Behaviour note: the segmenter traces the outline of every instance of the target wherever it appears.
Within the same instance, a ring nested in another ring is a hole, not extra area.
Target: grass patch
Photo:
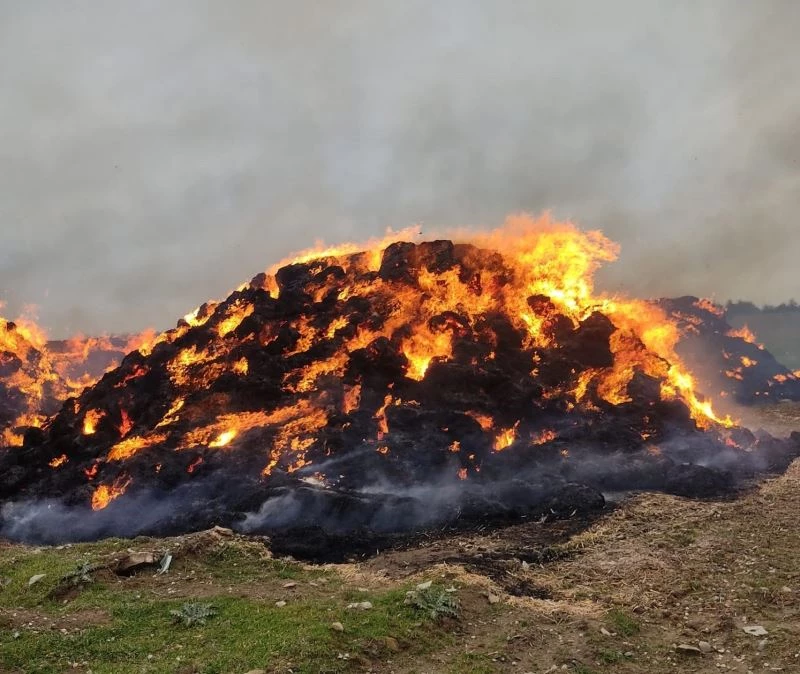
[[[53,599],[50,593],[62,577],[108,553],[133,546],[128,540],[123,547],[111,542],[92,546],[34,549],[18,546],[0,551],[0,575],[11,580],[0,592],[0,671],[53,674],[75,668],[106,674],[196,672],[203,674],[283,668],[299,673],[352,671],[354,664],[394,655],[381,650],[388,636],[410,655],[427,653],[452,640],[427,617],[405,602],[407,586],[369,591],[372,610],[347,610],[352,592],[334,571],[309,571],[293,562],[268,559],[249,551],[222,548],[176,560],[168,576],[153,578],[153,568],[134,578],[119,579],[109,572],[95,574],[91,583],[81,583],[78,592],[67,601]],[[175,613],[186,613],[185,604],[213,605],[214,615],[191,621],[191,628],[175,620]],[[197,597],[169,596],[173,578],[187,592],[197,587]],[[297,582],[303,592],[281,590],[288,579]],[[285,594],[286,606],[275,606],[275,593]],[[47,575],[29,588],[28,578],[43,573]],[[334,621],[345,626],[342,632],[330,628]],[[12,616],[22,610],[24,618]]]
[[[617,609],[613,609],[608,612],[608,616],[612,629],[621,636],[625,637],[629,637],[639,633],[641,628],[638,622],[624,611]]]
[[[431,634],[416,622],[416,615],[403,607],[404,592],[391,592],[376,598],[372,611],[346,611],[340,601],[297,602],[282,608],[241,598],[215,597],[213,602],[217,613],[212,621],[189,628],[172,623],[171,610],[181,611],[181,604],[174,602],[138,600],[116,594],[104,607],[113,614],[110,624],[91,627],[73,633],[21,631],[19,638],[2,635],[2,665],[30,672],[62,672],[76,662],[84,664],[98,674],[136,672],[168,673],[184,666],[204,673],[242,671],[257,668],[289,667],[296,672],[338,672],[346,670],[347,660],[337,658],[339,653],[360,654],[368,644],[388,635],[419,645],[432,642]],[[329,624],[335,619],[343,623],[345,630],[342,634],[331,630]]]

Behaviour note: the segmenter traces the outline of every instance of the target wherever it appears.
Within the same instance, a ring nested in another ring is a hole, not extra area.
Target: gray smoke
[[[208,297],[218,297],[286,254],[322,237],[328,240],[362,238],[421,221],[424,227],[498,224],[508,212],[552,209],[555,215],[603,230],[623,244],[622,260],[602,277],[607,288],[646,296],[692,294],[778,302],[796,293],[795,262],[800,256],[797,123],[800,106],[800,4],[793,0],[680,2],[483,0],[291,2],[186,0],[126,3],[44,1],[0,4],[0,179],[0,296],[12,316],[26,303],[39,304],[41,321],[55,334],[163,328]]]
[[[770,437],[759,431],[758,435],[766,444],[748,453],[730,448],[721,450],[707,438],[677,434],[649,449],[632,451],[621,446],[613,452],[585,442],[567,443],[572,461],[565,463],[556,458],[522,462],[514,471],[501,471],[484,479],[459,481],[451,468],[433,471],[411,486],[378,475],[358,490],[345,491],[322,486],[309,476],[318,470],[334,474],[338,463],[334,460],[298,471],[302,479],[264,493],[263,500],[235,513],[219,504],[220,492],[238,487],[227,477],[216,475],[186,482],[169,491],[144,490],[126,494],[101,511],[91,512],[88,505],[71,505],[52,498],[6,501],[0,508],[0,537],[27,542],[51,544],[116,536],[171,535],[222,524],[247,534],[270,534],[290,529],[298,541],[303,540],[301,530],[312,526],[333,534],[364,532],[399,534],[466,524],[561,518],[602,510],[604,494],[613,499],[630,490],[652,490],[694,497],[716,497],[733,493],[741,484],[752,484],[753,476],[784,469],[800,449],[783,446],[769,452]],[[252,478],[242,477],[243,484]]]

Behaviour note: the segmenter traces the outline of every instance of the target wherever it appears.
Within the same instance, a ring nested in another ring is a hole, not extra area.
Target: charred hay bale
[[[437,240],[433,241],[420,243],[416,248],[416,263],[419,267],[423,267],[428,271],[435,274],[440,274],[452,268],[457,264],[454,253],[454,244],[448,240]]]
[[[599,312],[594,312],[580,324],[570,335],[562,334],[561,351],[569,358],[581,364],[583,368],[598,368],[611,367],[615,360],[610,348],[610,337],[618,328],[603,314]]]
[[[416,244],[407,242],[398,242],[390,245],[384,250],[382,260],[379,271],[380,278],[387,282],[398,281],[414,284],[415,279],[411,272],[413,271],[416,260]]]

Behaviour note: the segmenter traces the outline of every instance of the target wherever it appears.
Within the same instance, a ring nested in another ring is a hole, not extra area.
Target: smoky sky
[[[419,222],[426,231],[452,226],[497,226],[508,213],[550,211],[587,228],[599,228],[622,245],[621,259],[600,276],[605,288],[643,296],[690,294],[773,302],[800,296],[798,281],[800,176],[800,4],[794,0],[616,1],[350,0],[236,1],[8,1],[0,2],[0,295],[12,317],[26,304],[37,304],[41,323],[54,335],[165,328],[205,299],[219,297],[279,259],[322,238],[329,242],[365,238]]]

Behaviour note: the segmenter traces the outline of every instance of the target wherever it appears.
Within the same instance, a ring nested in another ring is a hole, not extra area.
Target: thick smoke
[[[347,536],[351,545],[360,545],[354,536],[365,535],[365,550],[376,537],[396,538],[419,530],[513,522],[527,519],[543,521],[600,514],[606,503],[631,490],[651,489],[689,497],[717,497],[730,495],[757,475],[784,469],[800,451],[800,437],[794,437],[794,450],[773,442],[765,433],[759,433],[762,444],[753,454],[739,450],[717,451],[701,437],[678,434],[646,450],[609,452],[592,443],[574,444],[569,451],[577,460],[566,466],[556,459],[525,462],[511,450],[508,465],[492,477],[479,481],[455,479],[451,470],[431,471],[423,481],[406,487],[378,473],[360,490],[342,490],[323,487],[311,476],[317,471],[336,472],[337,459],[302,470],[282,489],[268,491],[263,500],[240,512],[232,523],[226,500],[232,488],[246,491],[241,484],[233,486],[229,479],[215,475],[181,484],[168,492],[146,489],[113,502],[105,509],[92,513],[87,504],[73,505],[54,499],[7,501],[0,509],[0,537],[40,544],[93,540],[109,536],[170,535],[210,527],[220,523],[245,533],[275,535],[275,546],[289,545],[291,553],[314,556],[332,554],[330,544],[315,538],[314,529],[326,537]]]
[[[753,3],[722,1],[661,3],[620,0],[609,2],[435,2],[185,2],[166,3],[4,3],[0,9],[0,83],[7,94],[0,109],[0,218],[4,243],[0,256],[0,295],[14,315],[23,303],[38,303],[43,323],[57,336],[71,332],[132,331],[151,325],[162,329],[207,297],[219,297],[261,268],[322,236],[330,240],[361,238],[416,222],[437,226],[494,224],[510,211],[553,209],[557,216],[602,229],[623,244],[623,261],[603,278],[608,286],[644,295],[692,294],[779,302],[796,292],[795,268],[800,249],[795,220],[800,204],[797,125],[800,4],[792,0]]]

